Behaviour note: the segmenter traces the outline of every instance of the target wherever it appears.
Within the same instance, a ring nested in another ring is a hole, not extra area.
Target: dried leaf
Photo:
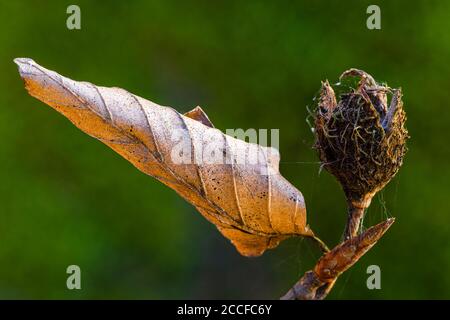
[[[220,232],[232,242],[240,253],[247,256],[260,256],[266,249],[275,247],[283,239],[294,235],[313,236],[312,232],[306,224],[306,211],[302,194],[278,173],[279,155],[274,149],[247,143],[229,136],[214,128],[205,113],[198,107],[183,116],[172,108],[158,105],[119,88],[100,87],[87,82],[78,82],[64,77],[40,66],[30,59],[18,58],[16,62],[27,89],[31,95],[46,103],[62,114],[83,131],[106,144],[143,172],[154,177],[171,188],[193,205],[204,217],[217,226]],[[243,156],[258,158],[257,163],[248,163],[236,160]],[[209,155],[206,160],[201,157],[205,154]],[[185,144],[189,145],[187,154]],[[215,161],[209,161],[212,155]]]

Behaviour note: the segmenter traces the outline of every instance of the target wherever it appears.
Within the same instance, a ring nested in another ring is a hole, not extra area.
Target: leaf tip
[[[24,58],[18,57],[20,58],[16,58],[13,60],[17,65],[21,66],[19,65],[26,64],[34,64],[35,62],[35,61],[29,58]]]
[[[19,72],[22,77],[25,74],[30,73],[30,68],[37,64],[35,62],[35,61],[29,58],[16,58],[12,61],[17,64],[19,68]]]

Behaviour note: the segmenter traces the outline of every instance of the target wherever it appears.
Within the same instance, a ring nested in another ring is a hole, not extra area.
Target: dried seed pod
[[[323,82],[318,104],[315,114],[315,128],[316,140],[315,147],[318,151],[321,162],[328,172],[334,175],[341,184],[347,198],[349,209],[349,219],[344,237],[349,238],[356,235],[365,210],[370,204],[372,197],[388,183],[401,167],[407,149],[405,143],[408,137],[408,133],[405,127],[406,116],[403,106],[401,89],[392,89],[384,85],[377,84],[375,80],[366,72],[355,69],[350,69],[342,74],[340,78],[341,82],[351,77],[359,77],[359,82],[355,88],[351,87],[339,96],[337,101],[334,90],[327,81]],[[388,105],[388,96],[392,96]]]

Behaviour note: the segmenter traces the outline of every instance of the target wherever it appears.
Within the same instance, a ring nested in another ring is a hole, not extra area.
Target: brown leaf
[[[214,126],[207,115],[206,114],[199,105],[197,107],[188,112],[187,112],[183,115],[192,119],[196,120],[209,127],[214,128]]]
[[[83,131],[106,144],[143,172],[154,177],[171,188],[193,205],[204,217],[217,226],[220,232],[232,242],[240,253],[247,256],[260,256],[266,249],[276,247],[281,240],[294,235],[313,236],[312,232],[306,224],[306,211],[302,194],[278,173],[279,155],[271,148],[267,148],[230,137],[215,129],[204,112],[198,107],[184,116],[171,108],[158,105],[119,88],[100,87],[87,82],[78,82],[64,77],[40,66],[30,59],[18,58],[16,62],[27,89],[31,95],[46,103],[62,114]],[[238,161],[244,156],[254,156],[258,158],[257,164]],[[204,154],[211,156],[215,161],[204,160]]]

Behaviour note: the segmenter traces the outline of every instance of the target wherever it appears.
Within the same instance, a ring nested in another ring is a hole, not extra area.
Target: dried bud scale
[[[323,167],[337,178],[345,193],[349,208],[349,218],[345,234],[345,238],[355,237],[365,210],[369,205],[373,196],[387,184],[397,172],[402,165],[404,156],[407,150],[405,143],[408,138],[408,133],[405,127],[406,116],[403,107],[401,89],[392,89],[384,85],[377,84],[375,80],[370,75],[363,71],[351,68],[340,76],[341,83],[351,77],[359,77],[359,81],[355,88],[351,87],[337,97],[332,86],[327,81],[323,82],[315,115],[315,130],[316,140],[315,147],[318,151]]]

